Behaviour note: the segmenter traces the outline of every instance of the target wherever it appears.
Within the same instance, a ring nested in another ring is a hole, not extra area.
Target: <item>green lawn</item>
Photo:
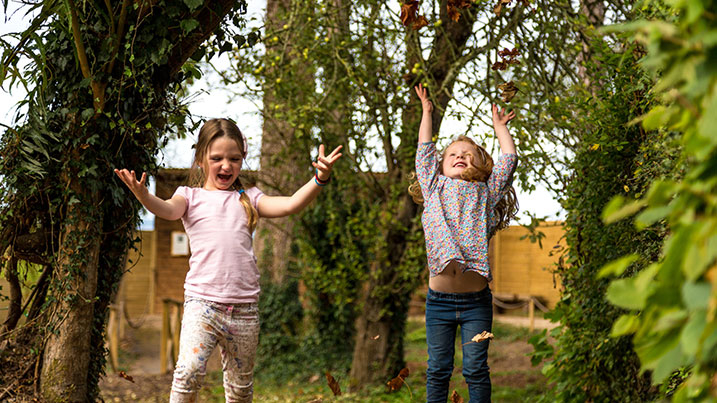
[[[332,374],[337,380],[343,392],[342,396],[334,396],[328,386],[323,373],[317,373],[310,379],[297,379],[284,383],[279,383],[262,380],[260,375],[255,381],[255,402],[386,402],[425,402],[425,364],[427,357],[424,324],[418,320],[410,320],[407,326],[405,349],[405,358],[411,373],[406,380],[407,386],[394,393],[387,393],[385,386],[379,386],[365,390],[360,393],[346,393],[348,383],[347,374]],[[491,356],[489,360],[493,382],[493,402],[521,402],[534,400],[545,392],[546,386],[540,373],[540,368],[524,364],[527,358],[521,359],[525,354],[521,352],[517,359],[514,350],[518,347],[526,351],[526,343],[530,335],[527,329],[494,323],[493,332],[496,338],[489,349]],[[206,387],[202,394],[202,400],[209,402],[223,402],[223,389],[221,385],[221,371],[208,374],[205,383]],[[451,392],[456,389],[467,403],[468,392],[462,375],[458,369],[452,378]],[[462,357],[459,338],[456,342],[456,366],[460,368]],[[520,385],[511,385],[512,379]],[[511,365],[519,360],[522,364]],[[497,365],[501,362],[507,362],[507,369],[505,364]],[[491,363],[494,359],[496,366]]]

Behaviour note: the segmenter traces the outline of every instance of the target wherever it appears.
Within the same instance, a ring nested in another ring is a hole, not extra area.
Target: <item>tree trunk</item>
[[[290,105],[302,102],[301,91],[292,97],[280,91],[281,84],[276,83],[265,88],[263,102],[264,107],[263,118],[259,181],[265,185],[264,191],[271,195],[289,195],[293,193],[309,179],[310,157],[308,150],[298,149],[289,146],[297,132],[280,114],[283,110],[298,110]],[[259,263],[264,275],[269,275],[272,283],[280,284],[286,275],[293,241],[294,217],[285,217],[269,220],[260,220],[255,236],[255,250],[258,255]],[[292,7],[297,7],[293,0],[267,0],[266,25],[267,35],[273,32],[282,31]],[[267,60],[274,60],[277,56],[288,65],[294,57],[293,46],[279,47],[267,41]],[[286,79],[297,83],[312,83],[313,76],[300,64],[291,68],[293,77]],[[293,29],[302,29],[297,21],[293,21]]]
[[[49,401],[64,401],[77,402],[86,401],[88,389],[87,380],[91,349],[90,341],[97,283],[97,273],[100,239],[100,209],[93,208],[92,200],[97,200],[94,194],[82,188],[78,176],[73,176],[70,180],[70,188],[74,190],[80,201],[69,206],[60,245],[56,275],[62,279],[64,290],[59,290],[57,306],[53,315],[55,328],[50,334],[45,347],[41,379],[42,396]]]
[[[356,339],[351,370],[351,384],[354,389],[377,382],[386,382],[396,376],[404,364],[403,355],[403,335],[410,297],[415,289],[415,279],[401,279],[396,277],[394,268],[401,264],[411,235],[420,230],[415,220],[419,210],[409,195],[405,192],[395,218],[386,231],[384,250],[376,255],[385,257],[375,267],[361,301],[363,307],[356,322]],[[426,63],[430,70],[426,73],[434,80],[436,88],[444,89],[436,99],[433,115],[433,133],[439,131],[445,109],[452,98],[452,89],[456,79],[456,75],[449,75],[449,71],[460,56],[472,31],[475,15],[469,12],[463,13],[456,23],[447,16],[446,1],[441,1],[441,20],[446,21],[445,30],[437,35],[433,42],[432,51]],[[413,170],[419,125],[421,117],[420,104],[412,93],[410,103],[403,109],[401,142],[396,151],[396,166],[388,176],[399,185]],[[422,59],[417,32],[407,28],[406,37],[407,50],[406,63],[407,70]]]

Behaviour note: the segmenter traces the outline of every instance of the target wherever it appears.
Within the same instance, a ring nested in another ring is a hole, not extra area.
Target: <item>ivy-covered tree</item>
[[[15,42],[2,41],[1,85],[23,84],[29,91],[22,103],[27,112],[14,127],[6,128],[0,143],[0,173],[2,177],[0,211],[0,246],[5,257],[5,271],[11,285],[11,308],[2,331],[0,360],[3,400],[7,395],[43,397],[47,401],[93,401],[98,395],[98,382],[105,365],[104,333],[110,299],[126,266],[126,251],[135,241],[132,234],[138,223],[139,206],[112,173],[112,168],[125,167],[152,173],[157,169],[156,156],[171,132],[184,133],[187,112],[178,98],[183,80],[199,74],[189,59],[233,48],[221,23],[231,17],[240,28],[245,1],[139,1],[103,2],[70,0],[64,1],[27,2],[25,12],[34,17],[27,31],[15,35]],[[40,272],[38,281],[27,284],[34,291],[23,297],[20,283],[30,269]],[[27,320],[19,327],[17,318],[24,314]],[[245,38],[239,35],[232,38],[244,42]],[[214,34],[212,43],[205,42]]]

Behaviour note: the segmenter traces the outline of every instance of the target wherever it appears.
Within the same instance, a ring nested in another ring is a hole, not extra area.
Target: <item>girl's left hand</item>
[[[512,112],[506,114],[506,110],[501,107],[499,111],[498,105],[494,104],[492,106],[492,118],[494,127],[499,125],[506,126],[509,121],[513,119],[516,115],[515,116],[515,111],[510,111]]]
[[[312,162],[312,166],[318,170],[317,175],[320,180],[324,181],[329,179],[333,164],[343,155],[339,151],[343,148],[340,146],[336,147],[329,155],[325,156],[324,153],[324,146],[322,143],[319,147],[319,154],[317,160]]]

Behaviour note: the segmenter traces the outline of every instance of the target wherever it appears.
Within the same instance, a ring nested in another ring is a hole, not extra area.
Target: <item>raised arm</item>
[[[314,200],[319,193],[322,187],[329,181],[331,171],[333,164],[343,155],[339,152],[343,146],[339,146],[335,149],[327,156],[324,155],[324,145],[319,145],[319,157],[312,164],[316,170],[316,175],[291,196],[264,196],[259,199],[257,209],[261,217],[272,218],[281,217],[297,213],[307,206],[310,202]]]
[[[433,106],[431,101],[429,100],[426,89],[422,87],[422,83],[413,88],[421,101],[422,107],[422,116],[420,125],[418,142],[423,143],[432,142],[432,116]]]
[[[130,171],[126,169],[113,169],[117,175],[127,186],[145,208],[158,217],[168,220],[175,220],[180,218],[184,215],[186,208],[186,202],[183,196],[175,196],[168,200],[164,200],[150,193],[145,185],[146,181],[146,173],[142,174],[141,178],[138,182],[134,170]]]
[[[507,123],[515,117],[515,111],[506,114],[504,108],[499,110],[497,105],[493,104],[492,107],[492,117],[494,129],[496,136],[497,137],[503,154],[515,154],[516,152],[514,142],[507,128]]]

